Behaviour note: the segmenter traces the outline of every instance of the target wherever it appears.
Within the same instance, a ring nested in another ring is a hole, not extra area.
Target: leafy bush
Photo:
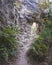
[[[35,41],[35,44],[34,42],[29,50],[29,53],[28,53],[30,57],[34,59],[35,60],[39,60],[40,61],[44,60],[47,54],[48,50],[48,46],[44,45],[46,44],[41,43],[41,40],[39,39]]]
[[[45,20],[45,25],[44,23],[45,27],[44,30],[41,32],[40,37],[44,38],[43,39],[42,42],[49,46],[52,46],[52,21],[48,18],[46,22]]]
[[[7,61],[11,56],[15,55],[17,48],[18,44],[17,46],[18,42],[17,44],[16,33],[17,35],[18,31],[17,34],[13,27],[7,27],[9,26],[2,28],[0,28],[0,59],[3,59]]]

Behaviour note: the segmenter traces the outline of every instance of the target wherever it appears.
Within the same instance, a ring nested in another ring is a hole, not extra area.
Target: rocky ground
[[[14,63],[10,63],[13,65],[30,65],[30,61],[29,63],[27,56],[27,52],[30,46],[33,41],[33,39],[37,37],[35,30],[34,30],[33,34],[34,33],[33,35],[31,32],[31,25],[30,24],[26,22],[22,22],[20,26],[19,35],[18,34],[19,42],[19,50],[18,48],[19,51],[17,55],[16,59]]]

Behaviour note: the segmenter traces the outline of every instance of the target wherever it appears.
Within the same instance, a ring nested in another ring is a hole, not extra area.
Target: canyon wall
[[[7,25],[5,24],[10,25],[17,24],[17,10],[15,6],[14,5],[14,4],[16,0],[0,0],[0,26],[4,25],[3,24]]]

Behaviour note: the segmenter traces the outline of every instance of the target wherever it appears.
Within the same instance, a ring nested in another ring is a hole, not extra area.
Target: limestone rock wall
[[[0,26],[4,24],[6,25],[6,24],[10,25],[17,24],[17,10],[15,6],[14,5],[14,4],[16,0],[0,0]]]

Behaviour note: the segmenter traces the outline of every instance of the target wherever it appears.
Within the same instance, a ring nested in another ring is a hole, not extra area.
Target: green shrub
[[[47,23],[46,21],[45,23],[45,27],[43,31],[41,32],[40,37],[42,37],[43,38],[42,43],[44,43],[49,46],[52,46],[52,21],[48,19]]]
[[[46,44],[40,43],[41,41],[39,39],[35,41],[35,44],[34,42],[29,50],[29,53],[28,53],[30,57],[34,59],[35,60],[41,61],[44,60],[47,55],[48,51],[48,46],[44,45]]]
[[[18,42],[17,44],[17,40],[16,36],[18,32],[16,32],[14,28],[10,27],[3,27],[5,28],[0,28],[0,59],[8,60],[11,56],[15,55],[17,48],[18,44],[17,46]]]

